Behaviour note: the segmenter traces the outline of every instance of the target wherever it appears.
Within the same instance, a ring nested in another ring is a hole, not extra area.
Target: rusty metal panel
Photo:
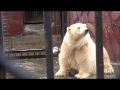
[[[112,62],[120,62],[120,37],[119,39],[120,31],[120,11],[103,11],[102,15],[102,19],[103,23],[102,22],[103,28],[103,44],[104,46],[107,50],[109,55]],[[88,28],[91,28],[90,31],[92,34],[94,40],[95,35],[95,31],[94,26],[95,26],[94,11],[69,11],[68,13],[67,11],[68,25],[78,22],[87,23],[93,24]]]

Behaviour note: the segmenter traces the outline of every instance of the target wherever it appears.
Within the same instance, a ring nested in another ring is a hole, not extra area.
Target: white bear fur
[[[88,29],[86,24],[78,23],[74,24],[73,24],[69,27],[67,27],[67,31],[65,35],[61,46],[61,50],[59,56],[59,64],[60,68],[58,72],[54,75],[57,76],[67,76],[66,70],[70,69],[74,69],[78,71],[78,72],[75,76],[75,77],[80,79],[81,78],[86,78],[90,76],[91,75],[96,74],[96,48],[95,44],[91,38],[89,32],[87,34],[86,31]],[[112,65],[110,64],[110,60],[107,52],[105,48],[103,46],[103,54],[104,58],[103,56],[104,62],[104,73],[114,73],[114,71]]]

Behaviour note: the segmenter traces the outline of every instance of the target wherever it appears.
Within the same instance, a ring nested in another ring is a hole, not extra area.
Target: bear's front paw
[[[80,79],[85,79],[90,75],[88,74],[77,74],[76,73],[75,78]]]
[[[55,75],[57,77],[65,77],[69,75],[65,72],[67,71],[63,71],[59,70]]]
[[[113,68],[111,65],[104,65],[104,73],[114,73],[114,69]]]

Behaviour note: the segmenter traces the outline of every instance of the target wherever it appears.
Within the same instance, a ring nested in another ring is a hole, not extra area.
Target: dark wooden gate
[[[43,23],[43,11],[25,11],[24,14],[24,23],[27,24],[32,24]]]

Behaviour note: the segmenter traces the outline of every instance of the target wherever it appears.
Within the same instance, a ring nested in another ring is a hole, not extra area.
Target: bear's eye
[[[80,29],[80,27],[77,28]]]

